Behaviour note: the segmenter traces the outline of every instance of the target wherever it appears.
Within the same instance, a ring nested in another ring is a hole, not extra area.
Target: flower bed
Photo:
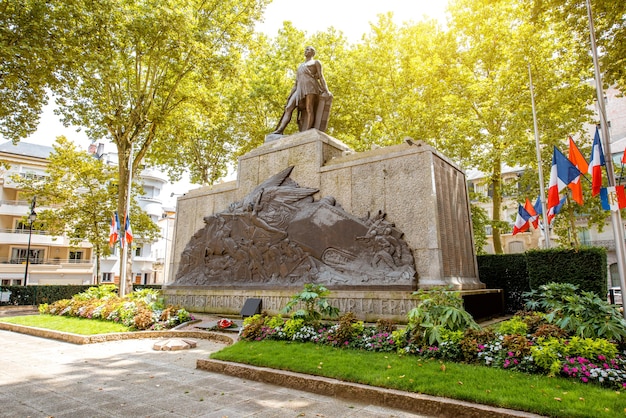
[[[49,304],[43,304],[39,306],[39,312],[44,314],[59,315],[120,322],[129,327],[139,330],[154,330],[169,329],[193,319],[191,315],[184,309],[173,306],[165,306],[159,290],[151,289],[144,289],[136,291],[122,298],[118,296],[115,285],[103,285],[98,287],[93,287],[82,293],[76,295],[70,299],[65,299]]]
[[[344,314],[336,323],[327,323],[317,320],[306,320],[297,316],[284,320],[281,315],[271,316],[264,313],[247,318],[240,333],[240,339],[255,341],[266,339],[309,342],[343,348],[387,352],[395,352],[429,358],[475,364],[527,373],[535,373],[572,378],[584,383],[593,383],[610,388],[626,390],[626,353],[625,348],[626,322],[595,299],[582,303],[588,315],[594,315],[594,303],[607,314],[601,317],[604,323],[598,325],[598,333],[605,337],[588,336],[587,330],[592,327],[592,323],[586,323],[582,314],[576,319],[586,326],[581,329],[566,329],[558,325],[564,322],[555,310],[544,312],[521,312],[496,327],[481,329],[464,315],[449,321],[445,319],[462,309],[453,292],[441,291],[418,292],[418,296],[428,300],[410,312],[408,325],[400,330],[390,321],[380,321],[374,325],[367,325],[356,319],[353,313]],[[548,287],[546,291],[553,292],[553,288]]]

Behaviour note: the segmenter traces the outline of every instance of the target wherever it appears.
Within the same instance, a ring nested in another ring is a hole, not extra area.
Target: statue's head
[[[305,56],[309,56],[310,55],[311,57],[315,56],[316,52],[315,48],[311,46],[307,46],[306,48],[305,46]]]

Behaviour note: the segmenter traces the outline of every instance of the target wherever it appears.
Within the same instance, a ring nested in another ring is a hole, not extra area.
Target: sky
[[[357,43],[364,34],[369,32],[371,23],[375,23],[379,14],[389,12],[393,13],[395,23],[399,25],[411,21],[416,22],[422,20],[425,16],[445,22],[445,9],[447,5],[447,0],[318,0],[308,3],[291,0],[275,0],[267,6],[263,21],[256,26],[256,30],[262,32],[271,37],[276,36],[284,21],[291,21],[295,28],[305,31],[309,35],[325,30],[332,26],[336,29],[342,31],[350,43]],[[54,104],[52,99],[44,109],[38,130],[23,141],[43,145],[51,145],[57,136],[63,135],[74,142],[78,147],[86,150],[90,141],[83,132],[76,132],[76,127],[64,127],[57,116],[53,114]],[[177,185],[176,190],[194,188],[186,183]],[[110,144],[105,144],[105,151],[115,151],[114,147]]]
[[[395,23],[399,25],[405,22],[411,21],[416,22],[422,20],[424,16],[437,19],[444,22],[447,0],[316,0],[303,6],[302,2],[291,0],[273,0],[271,4],[267,6],[264,21],[257,25],[256,29],[274,37],[282,26],[282,22],[288,20],[298,29],[306,31],[308,35],[312,35],[316,32],[325,30],[332,27],[343,32],[350,42],[358,42],[363,34],[369,32],[370,28],[369,22],[376,23],[377,15],[388,12],[393,12]],[[306,8],[306,13],[302,10]]]

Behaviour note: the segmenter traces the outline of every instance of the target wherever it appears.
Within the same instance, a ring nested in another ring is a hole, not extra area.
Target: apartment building
[[[53,236],[47,233],[44,226],[35,219],[32,223],[27,218],[31,211],[31,201],[25,199],[12,178],[16,175],[23,177],[44,177],[49,154],[53,151],[51,147],[21,142],[16,145],[8,142],[0,144],[0,160],[8,164],[0,172],[0,285],[22,285],[26,282],[31,285],[70,284],[90,284],[94,282],[93,273],[94,266],[91,245],[85,241],[76,246],[70,246],[69,239],[63,236]]]
[[[112,256],[101,259],[101,277],[96,277],[94,256],[89,242],[82,242],[77,246],[71,246],[67,237],[49,235],[41,223],[32,222],[32,228],[27,216],[31,213],[31,201],[24,199],[13,179],[13,175],[26,176],[44,176],[49,156],[54,148],[23,142],[14,145],[10,142],[0,144],[0,161],[6,162],[8,166],[0,171],[0,285],[37,285],[119,283],[121,257],[117,247]],[[132,258],[132,270],[133,282],[139,284],[157,284],[163,282],[163,273],[159,274],[166,259],[164,252],[167,248],[161,241],[167,242],[165,234],[157,243],[144,242],[138,236],[133,243]],[[166,174],[154,169],[144,168],[139,177],[144,189],[143,195],[135,197],[142,209],[148,213],[155,223],[159,223],[164,217],[162,190],[167,182]],[[113,153],[101,153],[96,156],[109,164],[117,164],[117,155]],[[171,208],[166,216],[173,217]],[[161,247],[161,253],[154,250]],[[92,150],[95,155],[97,147]]]

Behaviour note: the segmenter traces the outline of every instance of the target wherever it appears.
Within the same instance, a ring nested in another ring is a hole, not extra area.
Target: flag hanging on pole
[[[130,245],[131,244],[133,240],[133,236],[130,221],[128,214],[126,214],[125,219],[125,240],[128,245]]]
[[[555,145],[553,153],[551,172],[549,183],[548,198],[547,205],[548,211],[559,204],[560,200],[560,191],[565,188],[581,174],[578,168],[563,155]]]
[[[111,217],[110,233],[109,238],[109,243],[110,247],[114,247],[115,243],[119,238],[119,223],[117,213],[115,212]]]
[[[548,213],[547,220],[549,225],[550,225],[552,220],[561,210],[566,200],[566,199],[565,195],[559,202],[557,205],[548,209]]]
[[[578,168],[581,173],[573,182],[568,185],[572,192],[572,197],[579,205],[583,205],[583,194],[581,181],[582,173],[587,173],[588,169],[588,164],[586,160],[573,140],[571,136],[569,138],[569,151],[568,158],[572,164]]]
[[[518,205],[518,211],[516,220],[514,225],[512,234],[514,235],[520,232],[524,232],[528,230],[530,226],[530,221],[531,215],[526,211],[522,205]]]
[[[529,221],[530,225],[531,223],[535,229],[537,229],[539,220],[539,216],[535,208],[529,200],[527,197],[524,206],[524,208],[529,215],[530,215]]]
[[[602,173],[602,166],[605,166],[605,161],[600,140],[599,131],[597,127],[596,128],[594,139],[592,147],[590,163],[589,162],[588,172],[592,177],[592,196],[598,195],[602,186],[602,182],[603,178]]]
[[[623,184],[618,186],[603,188],[600,189],[600,195],[602,208],[605,210],[616,211],[622,209],[626,207],[626,196]]]

